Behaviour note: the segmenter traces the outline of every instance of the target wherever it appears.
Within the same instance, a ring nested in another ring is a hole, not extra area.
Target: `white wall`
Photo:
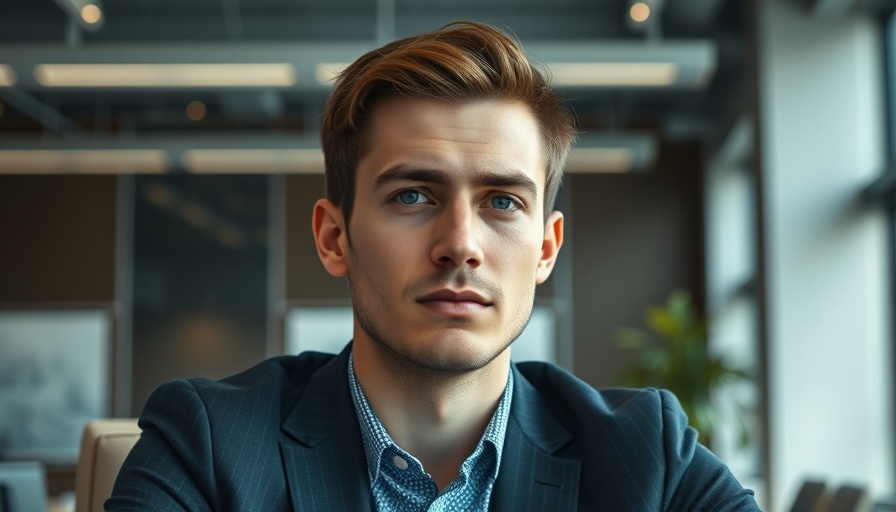
[[[874,21],[860,14],[837,20],[810,19],[794,0],[759,0],[759,111],[766,226],[766,246],[770,344],[769,351],[771,458],[775,510],[787,510],[801,480],[808,476],[819,476],[836,485],[848,481],[868,484],[875,494],[893,491],[894,474],[890,368],[887,295],[888,274],[886,225],[882,213],[857,206],[857,193],[882,171],[884,154],[884,112],[880,31]]]

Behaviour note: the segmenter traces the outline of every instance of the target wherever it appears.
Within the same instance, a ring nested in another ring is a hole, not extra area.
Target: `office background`
[[[687,289],[710,320],[709,349],[750,370],[754,379],[732,391],[751,414],[727,420],[711,445],[768,510],[785,510],[806,478],[862,485],[876,498],[896,490],[892,316],[894,179],[887,172],[891,153],[891,2],[836,0],[684,0],[432,1],[410,0],[176,0],[5,0],[0,7],[0,336],[0,439],[13,439],[29,407],[45,411],[39,400],[16,400],[15,381],[78,382],[77,373],[97,372],[96,384],[70,396],[101,398],[80,410],[125,417],[136,416],[152,388],[169,379],[192,376],[222,377],[289,349],[291,315],[348,306],[347,284],[326,274],[318,261],[310,234],[310,206],[324,193],[316,126],[334,72],[369,48],[460,19],[483,21],[511,30],[565,92],[581,131],[557,205],[567,216],[567,238],[557,269],[536,298],[555,336],[546,356],[597,387],[617,385],[619,375],[639,354],[618,344],[618,329],[642,324],[646,307],[663,303],[675,288]],[[30,373],[14,362],[23,352],[22,324],[59,342],[52,325],[83,325],[82,357],[68,356]],[[52,493],[68,490],[72,467],[59,452],[48,458]],[[737,439],[739,418],[751,434],[745,446]]]

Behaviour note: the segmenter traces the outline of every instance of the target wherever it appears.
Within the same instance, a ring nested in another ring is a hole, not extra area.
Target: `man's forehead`
[[[481,176],[524,173],[543,188],[546,171],[546,161],[541,150],[542,143],[534,117],[523,103],[486,99],[451,101],[410,98],[390,98],[382,102],[372,114],[364,160],[375,160],[381,165],[374,165],[373,177],[393,168],[449,169],[461,159],[468,171]]]

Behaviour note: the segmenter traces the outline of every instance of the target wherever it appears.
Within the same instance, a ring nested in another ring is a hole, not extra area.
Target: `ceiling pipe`
[[[237,0],[222,0],[222,9],[224,16],[225,29],[230,40],[245,40],[245,30],[239,5]]]
[[[377,0],[376,5],[376,17],[375,36],[377,43],[384,44],[393,40],[397,37],[396,30],[396,9],[395,0]]]
[[[712,28],[716,21],[723,4],[725,0],[668,0],[668,4],[665,10],[665,16],[668,23],[684,27],[689,31],[697,33],[706,31]]]
[[[68,139],[73,139],[84,134],[84,130],[76,123],[72,121],[53,108],[36,99],[27,93],[17,88],[10,88],[0,87],[0,98],[23,114],[38,122],[47,129]]]

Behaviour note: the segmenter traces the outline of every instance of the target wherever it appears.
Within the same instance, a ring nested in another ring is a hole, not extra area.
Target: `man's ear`
[[[544,234],[541,255],[536,271],[536,283],[541,284],[547,280],[553,269],[561,246],[563,241],[563,214],[558,211],[554,211],[549,216],[545,224]]]
[[[332,275],[339,277],[346,275],[348,270],[347,253],[347,234],[342,209],[337,207],[330,201],[326,199],[319,199],[314,206],[312,221],[312,228],[319,257],[326,270]]]

